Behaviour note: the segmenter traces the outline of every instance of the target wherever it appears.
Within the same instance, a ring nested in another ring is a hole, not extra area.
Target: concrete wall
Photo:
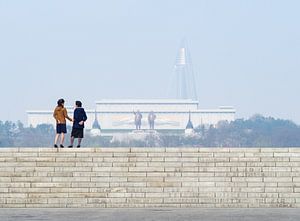
[[[0,207],[300,207],[300,148],[251,148],[247,149],[239,148],[103,148],[60,149],[48,148],[0,148]]]

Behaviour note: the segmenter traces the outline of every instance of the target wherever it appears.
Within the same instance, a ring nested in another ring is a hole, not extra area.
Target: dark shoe
[[[58,148],[59,147],[55,144],[54,143],[54,148]]]
[[[80,148],[80,145],[77,145],[77,148]]]
[[[64,147],[61,143],[60,148],[64,148]]]
[[[73,145],[69,145],[68,148],[73,148]]]

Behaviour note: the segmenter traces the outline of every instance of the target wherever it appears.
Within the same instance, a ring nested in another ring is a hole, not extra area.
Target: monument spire
[[[185,39],[183,39],[179,48],[175,63],[173,74],[172,86],[171,90],[174,91],[169,94],[171,94],[177,99],[189,99],[198,100],[196,84],[195,76],[194,75],[192,62],[187,42]]]
[[[97,118],[97,112],[95,109],[95,119],[92,126],[93,129],[101,129],[100,125]]]
[[[189,110],[189,119],[187,124],[186,129],[194,129],[193,124],[191,120],[191,113]]]
[[[95,109],[95,119],[92,125],[92,129],[90,131],[90,135],[94,137],[99,136],[101,136],[101,128],[97,118],[97,112]]]
[[[191,120],[191,113],[189,110],[189,117],[188,122],[186,126],[185,133],[185,135],[190,136],[194,135],[195,133],[192,121]]]

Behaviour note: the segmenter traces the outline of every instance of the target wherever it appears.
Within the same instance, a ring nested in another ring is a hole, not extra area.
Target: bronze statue
[[[150,130],[154,130],[154,124],[156,117],[155,113],[152,111],[151,111],[148,116],[148,121],[150,129]]]
[[[133,110],[133,112],[135,116],[135,120],[134,118],[136,129],[137,130],[141,130],[141,125],[142,115],[138,109],[137,112],[134,112]]]

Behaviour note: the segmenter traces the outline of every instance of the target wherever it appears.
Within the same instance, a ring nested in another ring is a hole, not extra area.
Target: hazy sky
[[[77,99],[81,99],[87,108],[95,108],[94,101],[106,98],[160,98],[166,95],[166,86],[170,81],[178,48],[182,38],[187,38],[194,65],[194,71],[199,75],[198,86],[200,104],[201,108],[213,108],[222,105],[233,105],[237,110],[237,117],[248,117],[256,113],[293,120],[300,124],[300,1],[250,0],[229,1],[173,0],[140,0],[78,1],[70,0],[28,1],[0,0],[0,53],[1,99],[0,120],[21,120],[26,122],[26,110],[42,110],[53,109],[58,98],[64,97],[70,106]]]

